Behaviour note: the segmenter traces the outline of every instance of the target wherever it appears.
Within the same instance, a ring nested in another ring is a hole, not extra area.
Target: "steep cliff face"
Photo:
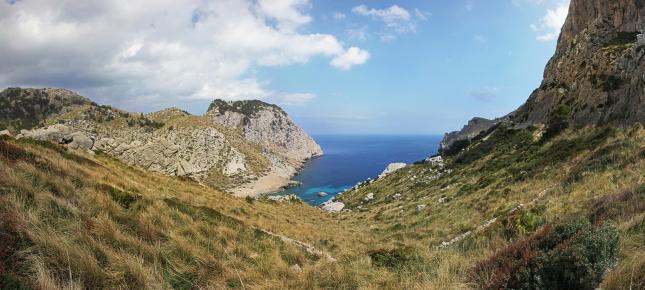
[[[542,83],[529,97],[527,101],[515,111],[497,121],[505,122],[514,127],[523,127],[534,125],[540,127],[556,120],[574,128],[604,124],[627,125],[637,122],[645,123],[645,37],[643,33],[645,29],[645,0],[572,0],[567,19],[562,29],[555,53],[546,66]],[[493,126],[497,122],[488,122],[475,118],[460,131],[446,134],[441,145],[442,152],[450,151],[450,147],[457,141],[470,140],[480,132]]]
[[[276,190],[285,185],[306,159],[322,153],[319,146],[301,129],[294,124],[279,107],[255,101],[244,102],[245,106],[232,108],[222,108],[222,115],[231,117],[227,119],[213,118],[213,107],[206,116],[195,116],[176,108],[171,108],[145,115],[123,111],[107,106],[99,106],[85,98],[68,91],[55,89],[13,89],[0,93],[0,101],[9,105],[3,111],[17,112],[6,116],[7,123],[16,124],[12,129],[23,129],[17,137],[57,142],[72,148],[106,153],[127,163],[151,171],[173,176],[186,176],[215,187],[244,195],[261,193]],[[257,180],[265,181],[258,186]],[[17,126],[25,123],[31,126]]]
[[[283,110],[277,106],[254,100],[248,101],[227,102],[220,100],[216,100],[210,105],[207,115],[217,122],[230,129],[240,130],[245,139],[252,142],[275,148],[275,150],[290,159],[300,162],[305,159],[320,155],[323,153],[319,145],[301,128],[294,123]]]
[[[546,66],[543,83],[532,93],[527,102],[513,114],[512,121],[519,123],[546,123],[555,111],[565,112],[568,120],[576,127],[604,124],[626,125],[636,122],[645,122],[645,48],[638,38],[645,28],[645,0],[572,0],[569,15],[562,29],[555,54]]]

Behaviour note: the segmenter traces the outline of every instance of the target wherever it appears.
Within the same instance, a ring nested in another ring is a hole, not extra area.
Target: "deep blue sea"
[[[301,186],[291,188],[277,194],[295,194],[309,204],[315,206],[332,198],[338,193],[343,191],[368,178],[374,178],[383,171],[388,164],[396,162],[413,163],[436,153],[442,136],[429,135],[322,135],[312,136],[324,151],[324,155],[310,160],[294,179],[301,182]],[[317,197],[318,192],[325,192],[329,194],[324,197]]]

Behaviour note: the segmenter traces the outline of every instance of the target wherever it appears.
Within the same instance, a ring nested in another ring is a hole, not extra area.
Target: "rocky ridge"
[[[16,89],[4,90],[0,95],[0,102],[11,102],[12,106],[5,107],[4,110],[15,112],[7,116],[14,116],[13,124],[35,124],[31,126],[25,126],[16,137],[51,141],[65,145],[70,148],[106,153],[129,164],[167,175],[189,177],[209,185],[241,195],[252,195],[275,190],[288,184],[289,178],[295,174],[305,160],[323,153],[319,146],[301,129],[291,121],[283,111],[276,106],[257,101],[249,101],[255,104],[244,117],[247,125],[239,130],[220,118],[214,118],[211,109],[205,116],[195,116],[176,108],[171,108],[145,115],[127,112],[107,106],[100,106],[71,92],[57,89]],[[268,139],[257,138],[258,132],[266,129],[267,122],[274,125],[270,128],[275,135],[285,137]],[[39,110],[47,112],[39,115],[38,121],[21,119],[19,112],[30,112]],[[16,126],[4,125],[0,129],[8,128],[16,132]],[[221,108],[223,115],[232,116],[226,108]],[[41,100],[38,102],[25,102],[32,99]],[[48,103],[42,100],[55,100]],[[52,103],[52,108],[46,107]],[[213,103],[223,102],[218,100]]]

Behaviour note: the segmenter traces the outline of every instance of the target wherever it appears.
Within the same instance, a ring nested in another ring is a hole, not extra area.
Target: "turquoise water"
[[[295,194],[308,203],[315,206],[332,198],[338,193],[343,191],[368,178],[374,178],[383,171],[388,164],[396,162],[413,163],[436,153],[441,136],[431,135],[414,135],[318,135],[313,137],[321,146],[325,154],[309,161],[301,171],[294,179],[302,183],[302,185],[284,191],[277,194]],[[324,197],[317,196],[320,191],[329,194]]]

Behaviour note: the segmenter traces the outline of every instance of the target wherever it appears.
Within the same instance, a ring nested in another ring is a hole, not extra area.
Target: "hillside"
[[[175,108],[171,108],[145,115],[128,112],[107,106],[100,106],[72,92],[60,89],[29,89],[11,88],[0,93],[0,102],[6,105],[3,109],[3,118],[0,122],[0,130],[8,129],[17,133],[17,137],[24,137],[61,143],[71,148],[104,152],[132,165],[148,170],[174,176],[187,176],[209,185],[241,195],[253,195],[277,190],[286,185],[305,160],[323,153],[320,147],[278,107],[258,101],[253,101],[256,105],[246,111],[244,127],[239,129],[213,114],[213,105],[205,116],[194,116]],[[237,112],[230,106],[219,110],[227,116],[236,116]],[[216,99],[213,104],[227,103]]]
[[[340,216],[348,222],[370,228],[370,236],[384,244],[389,263],[418,274],[417,281],[428,281],[421,288],[441,289],[468,288],[491,289],[594,289],[601,283],[603,289],[639,289],[645,287],[645,185],[644,94],[643,65],[644,49],[642,41],[644,6],[640,1],[593,1],[573,0],[555,55],[548,63],[542,84],[518,110],[496,120],[475,118],[461,130],[447,134],[442,142],[441,155],[406,167],[384,178],[365,183],[336,198],[346,206]]]

